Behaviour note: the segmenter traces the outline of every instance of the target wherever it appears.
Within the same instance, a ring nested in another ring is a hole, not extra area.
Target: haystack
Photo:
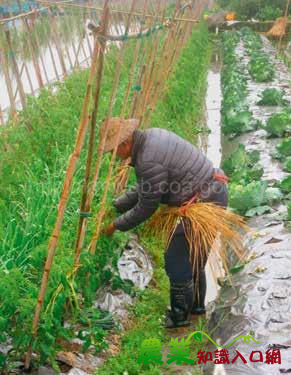
[[[281,38],[285,36],[286,34],[287,17],[281,17],[277,19],[272,27],[265,35],[270,37],[277,38]]]

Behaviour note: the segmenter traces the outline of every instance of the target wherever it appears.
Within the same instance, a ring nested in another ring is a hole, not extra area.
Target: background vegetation
[[[283,16],[286,8],[286,0],[239,0],[218,0],[218,3],[222,8],[231,10],[236,12],[240,20],[241,19],[247,19],[254,18],[262,20],[273,20],[281,16]],[[289,7],[289,16],[291,12],[291,4]]]

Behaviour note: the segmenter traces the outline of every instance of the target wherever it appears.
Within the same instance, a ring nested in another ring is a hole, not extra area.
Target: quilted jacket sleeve
[[[135,227],[150,217],[157,209],[160,203],[163,192],[168,182],[168,173],[164,166],[156,163],[149,162],[143,164],[139,170],[138,181],[138,202],[134,207],[115,220],[114,224],[117,229],[123,231],[127,231]]]
[[[115,200],[114,200],[113,204],[119,213],[123,213],[129,210],[135,206],[137,204],[138,200],[138,183],[124,194]]]

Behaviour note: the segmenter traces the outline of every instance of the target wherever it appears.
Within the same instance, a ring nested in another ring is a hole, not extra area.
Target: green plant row
[[[222,111],[222,130],[225,135],[238,135],[242,133],[254,130],[259,126],[258,122],[253,120],[253,116],[246,101],[247,93],[247,80],[245,72],[241,63],[236,53],[236,48],[240,40],[240,32],[224,32],[222,38],[223,65],[222,76],[222,90],[223,94]]]
[[[263,45],[261,37],[258,34],[248,27],[241,28],[242,37],[247,50],[250,56],[250,60],[248,65],[248,69],[250,74],[254,81],[259,82],[269,82],[273,80],[275,76],[275,70],[268,56],[262,49]]]

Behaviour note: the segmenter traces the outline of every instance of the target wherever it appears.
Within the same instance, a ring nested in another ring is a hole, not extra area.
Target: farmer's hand
[[[116,229],[113,223],[109,224],[106,228],[104,228],[102,232],[105,236],[109,237],[112,236]]]

